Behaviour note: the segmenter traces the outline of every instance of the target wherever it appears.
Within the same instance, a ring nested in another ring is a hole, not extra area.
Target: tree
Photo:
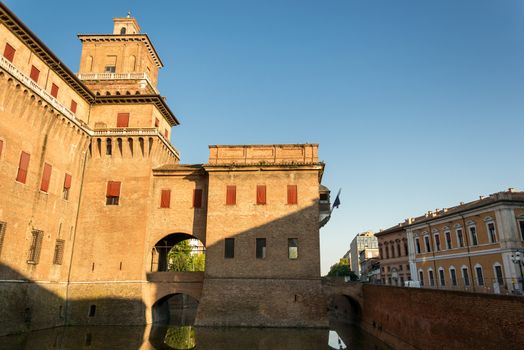
[[[329,277],[338,276],[340,277],[345,276],[349,276],[350,280],[353,281],[357,281],[358,277],[354,272],[350,270],[349,266],[345,261],[341,261],[341,262],[335,264],[331,266],[329,273],[326,275]]]
[[[204,271],[205,267],[205,254],[201,252],[194,252],[192,247],[187,239],[178,243],[169,251],[168,256],[168,270],[181,272],[183,271],[187,272]]]

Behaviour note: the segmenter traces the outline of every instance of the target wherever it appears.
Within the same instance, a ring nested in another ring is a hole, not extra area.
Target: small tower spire
[[[127,18],[131,18],[131,12],[129,9],[127,13]]]

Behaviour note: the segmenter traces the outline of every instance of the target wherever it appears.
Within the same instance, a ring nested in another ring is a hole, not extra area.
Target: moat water
[[[78,326],[60,327],[15,335],[0,337],[0,350],[50,349],[55,350],[75,349],[112,350],[124,349],[157,350],[171,349],[182,350],[190,349],[201,350],[321,350],[325,349],[372,350],[392,350],[388,346],[360,329],[348,323],[332,320],[329,329],[280,328],[228,328],[194,327],[197,303],[188,302],[184,299],[176,298],[165,315],[170,324],[141,326]]]
[[[223,350],[299,350],[344,349],[387,350],[391,349],[380,341],[357,328],[344,323],[333,323],[329,329],[289,329],[267,328],[216,328],[168,325],[162,326],[132,327],[102,326],[62,327],[16,335],[0,337],[0,349],[37,349],[41,350],[46,349],[127,349],[155,350],[172,349]]]

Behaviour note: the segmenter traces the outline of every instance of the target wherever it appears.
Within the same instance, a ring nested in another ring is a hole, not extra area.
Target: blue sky
[[[319,153],[326,166],[323,182],[335,192],[342,187],[342,205],[321,233],[322,273],[346,252],[354,235],[365,230],[378,230],[433,209],[451,206],[511,187],[524,189],[524,0],[435,0],[309,1],[305,0],[223,1],[93,1],[79,3],[68,1],[4,1],[73,71],[77,71],[81,47],[76,34],[108,33],[112,32],[112,18],[125,16],[129,9],[152,40],[165,65],[160,73],[159,88],[182,123],[173,130],[172,142],[181,151],[183,163],[201,163],[207,160],[209,144],[280,143],[320,143]]]

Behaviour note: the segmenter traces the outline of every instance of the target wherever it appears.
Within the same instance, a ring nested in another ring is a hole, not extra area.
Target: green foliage
[[[180,327],[173,327],[168,329],[164,338],[164,343],[173,349],[177,349],[181,350],[186,349],[193,349],[196,345],[196,341],[195,332],[192,326],[184,326]]]
[[[338,276],[349,276],[351,281],[355,281],[358,280],[358,276],[352,271],[350,269],[348,264],[342,263],[341,264],[342,260],[341,262],[335,264],[331,266],[330,270],[327,276],[331,277]]]
[[[168,255],[168,271],[187,272],[201,272],[205,270],[205,253],[201,252],[192,252],[192,248],[187,239],[175,245],[169,252]]]

